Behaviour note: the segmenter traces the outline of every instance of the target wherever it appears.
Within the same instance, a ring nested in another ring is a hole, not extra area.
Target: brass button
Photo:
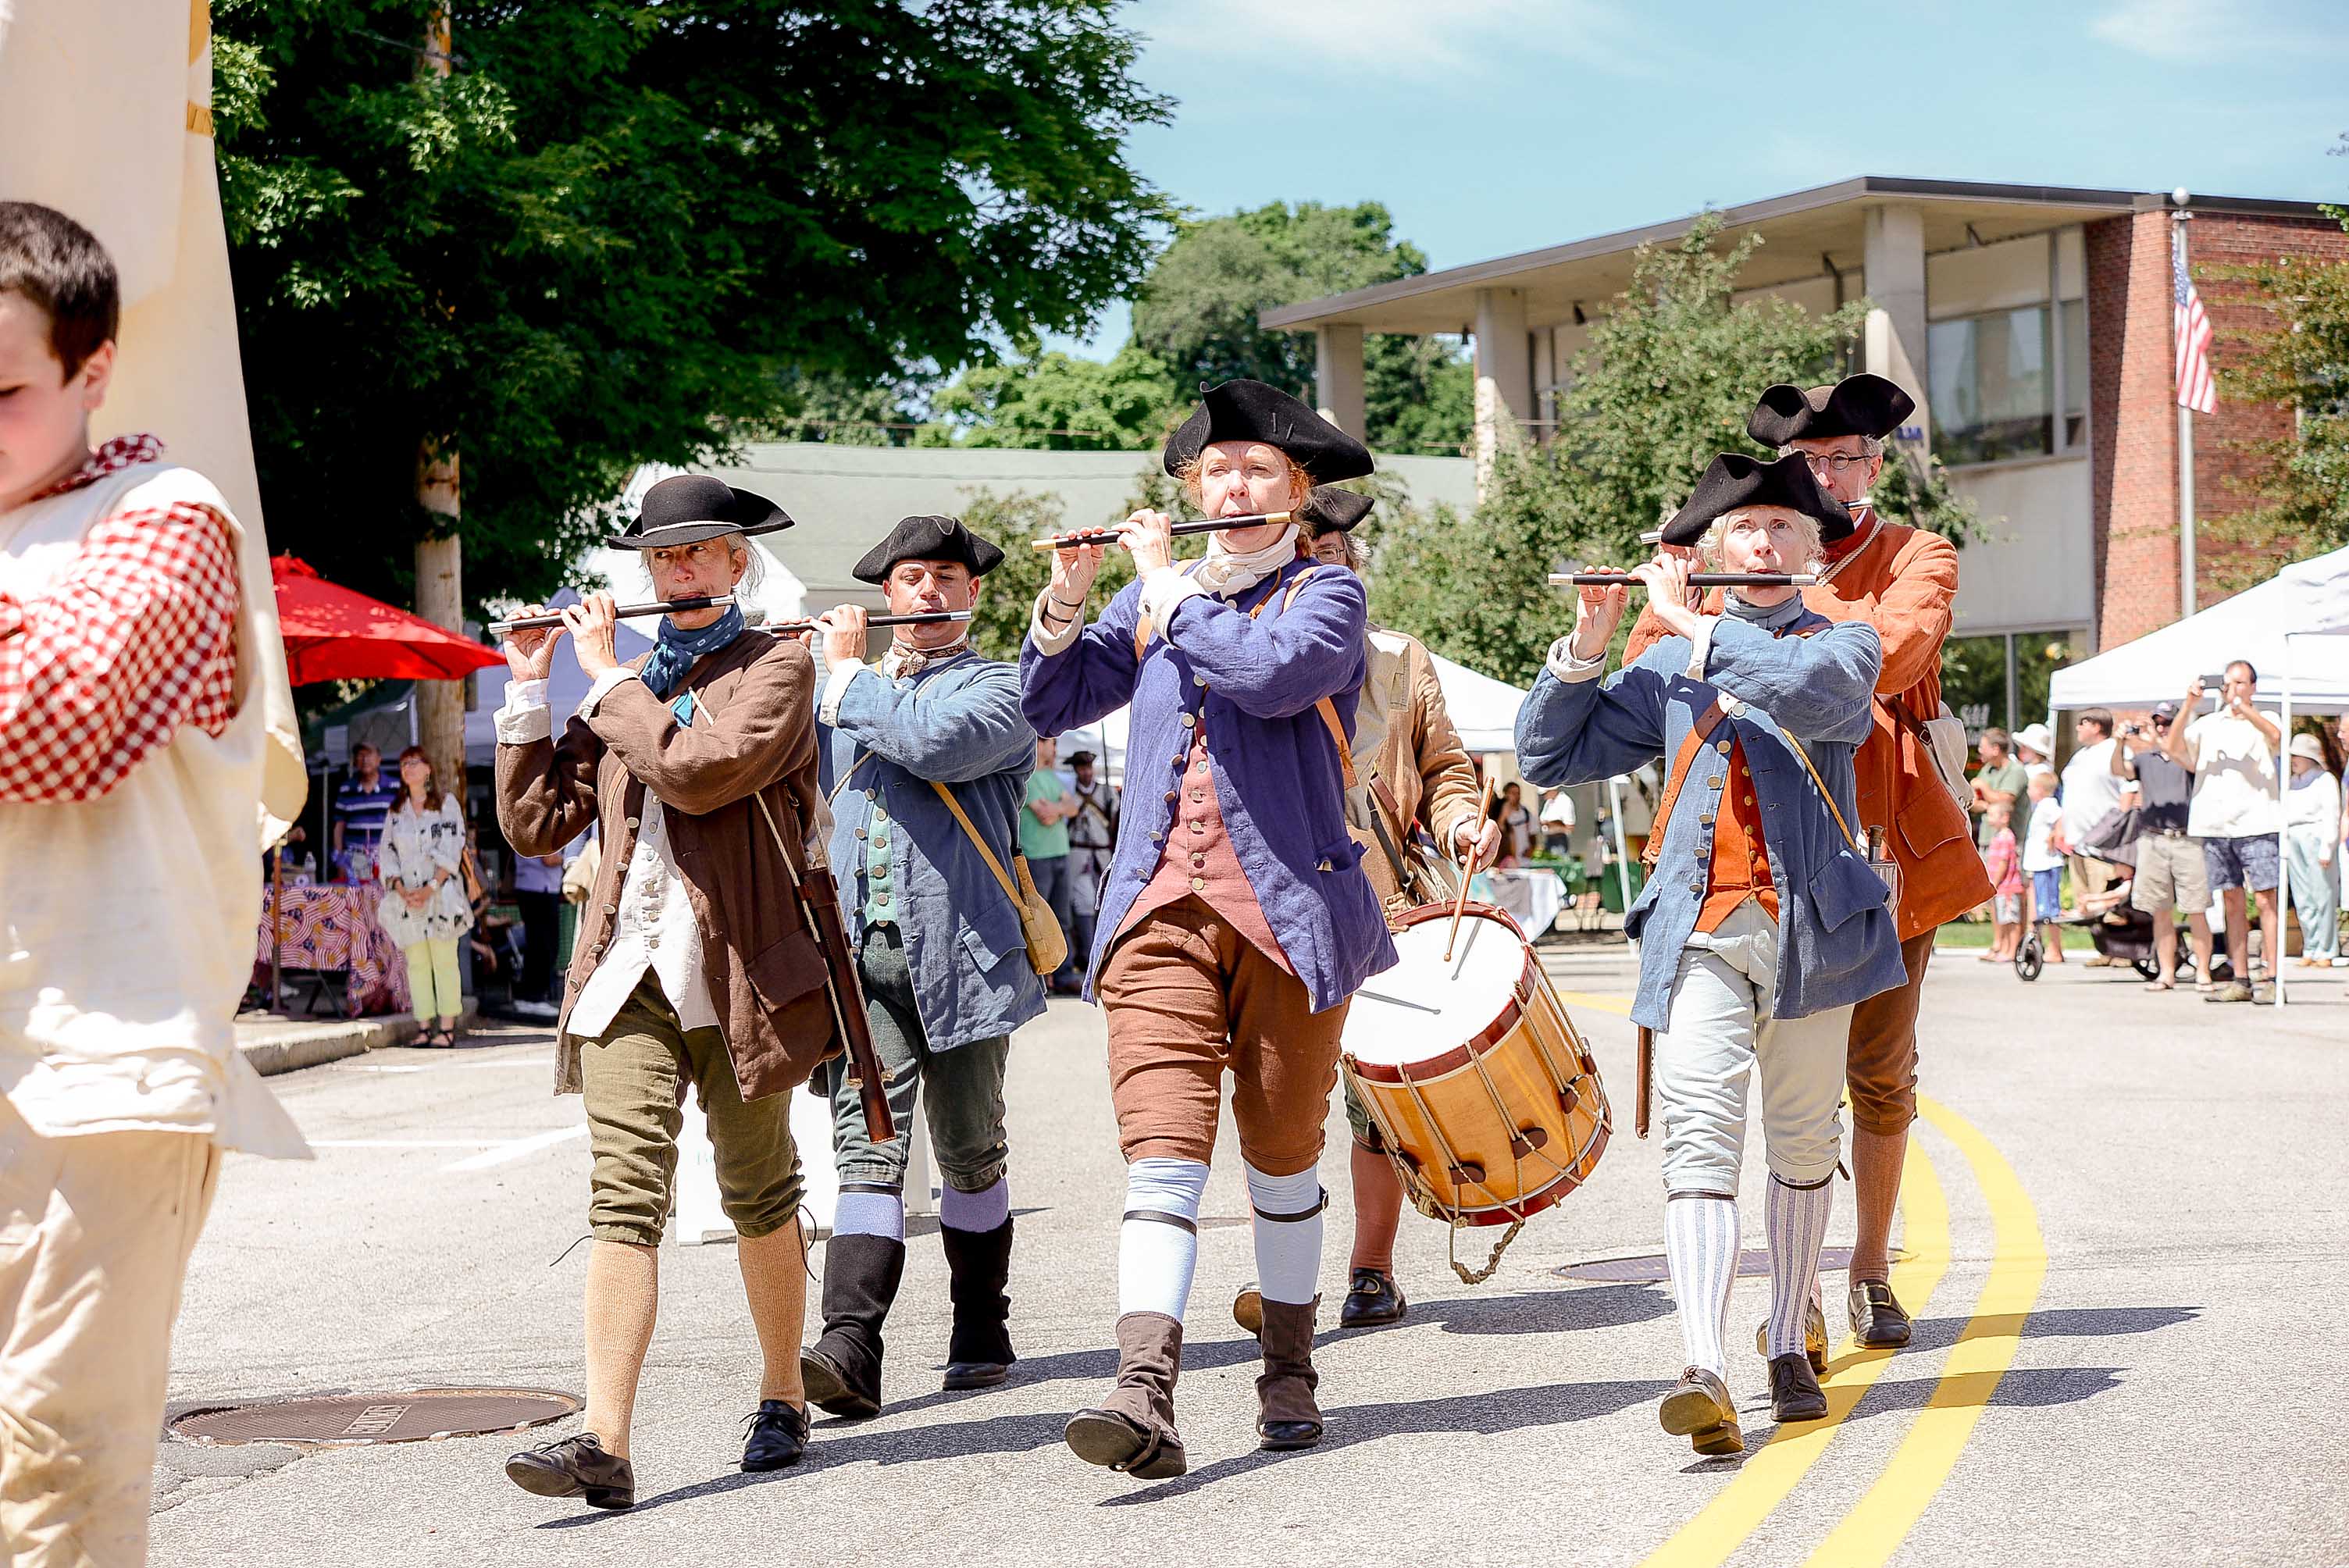
[[[632,833],[638,830],[639,823],[637,819],[631,818],[626,820],[625,824],[626,830]]]
[[[1333,868],[1332,862],[1326,858],[1319,861],[1317,865],[1317,870],[1323,872],[1330,872]]]
[[[1723,755],[1727,756],[1733,748],[1733,741],[1724,739],[1716,743],[1718,751]]]
[[[1205,834],[1207,830],[1207,824],[1203,820],[1195,820],[1191,825],[1193,831],[1196,834]]]
[[[1194,789],[1191,793],[1191,798],[1194,803],[1203,802],[1205,799],[1205,791],[1200,789]]]
[[[1204,891],[1206,884],[1204,879],[1195,876],[1190,881],[1191,890],[1195,892]]]
[[[1197,716],[1188,711],[1181,715],[1180,721],[1185,727],[1195,727],[1197,722]]]
[[[1195,854],[1192,858],[1192,863],[1195,869],[1204,870],[1207,862],[1204,854]]]
[[[1195,685],[1205,688],[1207,683],[1206,676],[1202,673],[1195,673],[1193,678]]]
[[[1162,832],[1158,831],[1153,831],[1149,836],[1151,841],[1155,842],[1161,841],[1164,836]]]
[[[865,829],[860,828],[854,830],[854,836],[860,840],[864,840],[867,838],[867,832]]]
[[[1165,793],[1165,800],[1170,804],[1179,802],[1179,790],[1170,790]]]
[[[1747,806],[1752,806],[1754,802],[1754,799],[1751,794],[1747,794],[1743,799],[1743,803]]]

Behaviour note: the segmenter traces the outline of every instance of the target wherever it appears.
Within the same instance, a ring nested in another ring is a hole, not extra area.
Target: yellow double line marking
[[[1920,1113],[1963,1153],[1992,1212],[1994,1242],[1992,1262],[1971,1318],[1953,1346],[1936,1390],[1878,1480],[1808,1559],[1805,1568],[1860,1568],[1887,1562],[1940,1490],[2015,1353],[2020,1334],[2044,1284],[2046,1259],[2034,1210],[2013,1171],[1985,1137],[1950,1109],[1920,1095]],[[1844,1421],[1891,1360],[1893,1353],[1861,1351],[1847,1338],[1824,1385],[1830,1408],[1823,1420],[1778,1430],[1719,1495],[1647,1559],[1642,1568],[1711,1568],[1732,1555],[1788,1495],[1826,1449]],[[1938,1174],[1919,1143],[1911,1141],[1902,1184],[1907,1259],[1892,1272],[1895,1290],[1915,1311],[1921,1311],[1946,1273],[1950,1258],[1948,1209]]]

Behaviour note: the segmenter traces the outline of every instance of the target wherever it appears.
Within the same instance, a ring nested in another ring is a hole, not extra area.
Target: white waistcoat
[[[0,802],[0,1089],[36,1131],[49,1136],[129,1130],[187,1130],[209,1135],[225,1146],[283,1158],[307,1155],[301,1135],[234,1048],[233,1014],[253,969],[262,903],[261,853],[299,810],[305,786],[264,541],[230,519],[239,571],[235,717],[218,738],[187,724],[101,797],[83,802]],[[110,514],[188,500],[229,512],[215,488],[191,469],[148,462],[0,515],[0,590],[29,603],[73,563],[91,526]]]

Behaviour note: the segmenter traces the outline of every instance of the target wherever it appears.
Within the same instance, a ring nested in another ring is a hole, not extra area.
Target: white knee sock
[[[1687,1363],[1725,1377],[1726,1370],[1723,1346],[1731,1293],[1736,1274],[1741,1241],[1740,1219],[1735,1201],[1709,1195],[1669,1198],[1665,1206],[1665,1253],[1678,1306]]]
[[[1814,1287],[1831,1207],[1832,1185],[1827,1181],[1807,1189],[1787,1185],[1774,1175],[1767,1185],[1765,1219],[1771,1262],[1773,1295],[1769,1329],[1769,1351],[1772,1357],[1804,1350],[1804,1321]]]
[[[1209,1171],[1206,1163],[1179,1159],[1146,1158],[1130,1163],[1125,1213],[1120,1234],[1119,1313],[1153,1312],[1181,1321],[1185,1315],[1195,1265],[1197,1248],[1196,1222]]]
[[[1272,1176],[1247,1164],[1245,1174],[1254,1212],[1253,1231],[1259,1289],[1265,1300],[1300,1305],[1315,1300],[1323,1237],[1322,1212],[1327,1201],[1313,1166],[1292,1175]]]
[[[872,1188],[844,1187],[840,1192],[835,1208],[833,1230],[834,1235],[867,1234],[903,1242],[905,1232],[902,1191]]]

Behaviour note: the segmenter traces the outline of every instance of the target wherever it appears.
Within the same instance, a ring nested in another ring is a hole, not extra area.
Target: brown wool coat
[[[796,1089],[835,1048],[823,959],[779,848],[752,796],[761,793],[803,873],[811,823],[820,803],[812,655],[800,645],[751,630],[696,663],[667,700],[636,680],[614,686],[588,718],[574,717],[557,738],[497,748],[496,781],[499,826],[519,855],[551,854],[597,822],[604,849],[593,892],[584,907],[561,1015],[555,1093],[580,1092],[579,1042],[562,1029],[607,944],[648,790],[664,804],[670,847],[703,943],[704,970],[745,1100]],[[689,689],[698,707],[690,727],[678,725],[670,704]]]
[[[1931,532],[1879,520],[1874,536],[1826,583],[1803,591],[1806,607],[1835,622],[1866,620],[1877,629],[1884,652],[1872,732],[1855,755],[1857,808],[1864,826],[1882,829],[1903,881],[1897,931],[1903,944],[1988,901],[1992,891],[1972,841],[1968,815],[1931,769],[1918,726],[1940,710],[1941,648],[1952,624],[1960,562],[1954,546]],[[1627,663],[1669,632],[1649,609],[1643,611],[1626,648]],[[1707,608],[1717,608],[1717,589]]]
[[[1408,835],[1415,822],[1424,824],[1446,855],[1454,852],[1458,824],[1477,819],[1481,798],[1481,782],[1446,708],[1431,655],[1415,637],[1381,628],[1370,630],[1366,679],[1358,703],[1353,750],[1358,776],[1367,784],[1374,775],[1391,792],[1402,820],[1389,829]],[[1350,822],[1350,834],[1367,850],[1361,862],[1382,902],[1397,896],[1396,879],[1383,851],[1367,824]]]

